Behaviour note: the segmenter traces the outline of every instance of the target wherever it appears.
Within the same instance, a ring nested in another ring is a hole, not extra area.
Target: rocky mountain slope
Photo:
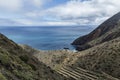
[[[117,38],[110,41],[106,42],[103,43],[88,49],[83,51],[78,52],[78,54],[77,54],[71,58],[67,60],[64,64],[68,64],[65,66],[69,66],[72,67],[73,71],[76,67],[80,68],[93,72],[95,72],[97,75],[98,73],[104,76],[104,74],[107,74],[109,78],[111,77],[111,76],[115,78],[115,79],[104,79],[107,80],[120,80],[120,37]]]
[[[100,26],[90,33],[84,36],[80,37],[73,42],[72,45],[75,45],[77,50],[84,50],[88,48],[93,47],[93,46],[104,42],[107,41],[111,40],[118,37],[119,35],[120,37],[120,12],[118,13],[112,17],[110,18],[106,21],[100,25]]]
[[[12,41],[8,39],[8,38],[1,34],[0,35],[0,80],[67,80],[67,79],[55,71],[53,70],[49,67],[42,63],[43,62],[38,61],[38,59],[34,57],[26,51],[22,49],[22,48]]]

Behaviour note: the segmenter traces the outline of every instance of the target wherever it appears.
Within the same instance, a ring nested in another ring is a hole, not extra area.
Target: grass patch
[[[26,63],[28,62],[29,58],[27,55],[23,55],[19,57],[21,58],[20,59]]]
[[[7,80],[4,76],[4,75],[0,73],[0,80]]]
[[[6,65],[10,63],[10,60],[8,55],[4,54],[1,54],[0,52],[0,60],[3,65]]]

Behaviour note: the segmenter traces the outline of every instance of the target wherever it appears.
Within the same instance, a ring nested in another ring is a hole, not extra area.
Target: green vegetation
[[[8,55],[4,54],[0,54],[0,60],[3,65],[6,65],[10,63],[10,59],[9,59]]]
[[[3,76],[0,72],[0,80],[8,80],[4,77],[6,76]]]
[[[26,63],[29,61],[29,57],[27,55],[23,55],[19,57],[21,58],[20,59]]]
[[[36,65],[31,64],[28,65],[35,71],[38,69],[34,66]]]

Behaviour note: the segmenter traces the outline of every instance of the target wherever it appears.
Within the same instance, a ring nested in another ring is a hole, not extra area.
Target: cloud
[[[4,18],[8,17],[9,21],[11,17],[12,20],[10,21],[13,21],[17,23],[19,26],[19,24],[24,25],[81,25],[86,24],[86,25],[90,24],[97,25],[101,24],[101,23],[116,13],[120,11],[119,6],[120,8],[120,1],[116,0],[67,0],[61,4],[57,3],[57,4],[59,4],[54,6],[48,7],[50,4],[51,6],[50,1],[51,1],[53,5],[56,4],[55,2],[54,4],[54,0],[0,0],[0,12],[1,10],[0,17],[1,15],[3,19]],[[12,11],[14,12],[10,14],[9,12],[7,13],[3,12],[6,10],[7,11]],[[5,20],[4,23],[5,25]]]
[[[0,10],[5,11],[9,11],[7,12],[12,11],[10,12],[14,11],[12,12],[18,11],[22,12],[31,10],[35,10],[36,7],[36,9],[43,8],[41,7],[50,1],[52,0],[0,0]]]
[[[22,6],[22,0],[0,0],[0,9],[11,11],[14,11],[19,10]]]
[[[45,4],[51,0],[31,0],[31,1],[33,4],[34,5],[37,7],[43,6]]]
[[[30,25],[34,25],[34,22],[28,19],[14,19],[14,22],[21,24],[20,26],[24,26],[25,24],[25,26]]]
[[[120,8],[120,2],[117,0],[84,0],[86,1],[80,0],[71,0],[66,3],[52,8],[51,8],[47,10],[45,10],[42,12],[40,12],[40,14],[37,13],[38,16],[50,16],[54,19],[55,18],[59,20],[67,21],[70,20],[74,22],[75,20],[77,23],[84,24],[101,24],[101,22],[102,22],[110,17],[116,13],[120,11],[119,6]],[[84,23],[79,22],[77,21],[81,21]]]
[[[38,22],[40,21],[35,21],[27,19],[17,19],[13,21],[22,25],[20,26],[28,26],[26,25],[33,26],[60,26],[58,25],[63,26],[71,26],[75,25],[73,26],[77,25],[76,22],[66,21],[42,21]]]
[[[13,26],[22,25],[24,25],[20,23],[13,20],[0,18],[0,26]]]
[[[73,26],[78,25],[76,23],[67,21],[66,22],[64,21],[49,21],[47,22],[42,22],[39,24],[37,25],[46,26]]]

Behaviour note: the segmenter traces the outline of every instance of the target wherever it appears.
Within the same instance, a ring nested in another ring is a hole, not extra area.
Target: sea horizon
[[[70,48],[68,49],[73,50],[75,49],[71,44],[74,40],[80,36],[82,36],[90,32],[94,29],[94,26],[90,27],[92,26],[45,26],[47,27],[43,26],[26,26],[28,27],[24,26],[9,27],[5,26],[7,27],[0,27],[0,31],[3,35],[4,34],[10,39],[14,41],[19,44],[25,44],[37,49],[42,50],[60,50],[66,48]]]

